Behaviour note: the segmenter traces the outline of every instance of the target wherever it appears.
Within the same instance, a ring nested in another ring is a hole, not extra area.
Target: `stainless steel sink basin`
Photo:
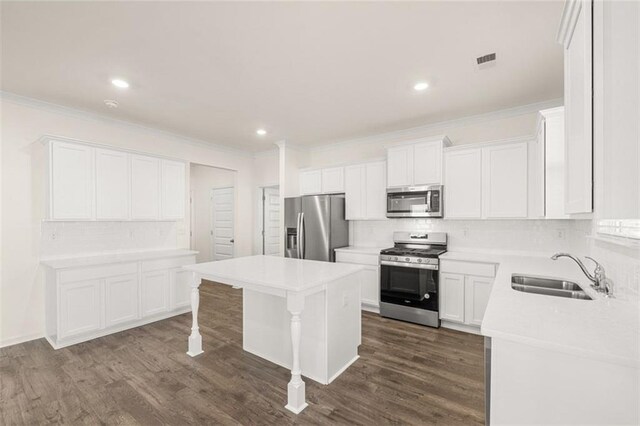
[[[512,277],[512,282],[511,286],[514,290],[529,293],[585,300],[593,300],[590,296],[586,294],[578,284],[565,280],[523,275],[518,275],[514,274]]]

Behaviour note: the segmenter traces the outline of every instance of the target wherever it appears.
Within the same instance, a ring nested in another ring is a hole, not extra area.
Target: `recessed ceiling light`
[[[120,79],[112,79],[111,81],[113,85],[119,88],[127,88],[129,87],[129,83],[127,81]]]
[[[425,82],[419,82],[414,85],[414,90],[418,91],[422,91],[426,90],[429,86],[429,84]]]
[[[104,102],[107,107],[111,109],[114,109],[118,107],[118,102],[114,100],[105,99]]]
[[[263,136],[267,134],[267,131],[264,129],[257,129],[256,132],[257,135]]]

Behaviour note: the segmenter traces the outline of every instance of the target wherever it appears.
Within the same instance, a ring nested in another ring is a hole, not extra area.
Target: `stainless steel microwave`
[[[443,217],[443,185],[432,185],[430,186],[418,186],[394,188],[387,189],[387,212],[386,216],[390,218],[409,217],[426,217],[439,218]]]

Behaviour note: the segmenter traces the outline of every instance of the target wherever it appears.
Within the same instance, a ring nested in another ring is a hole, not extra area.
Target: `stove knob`
[[[418,258],[417,262],[420,263],[422,263],[422,258]]]
[[[411,260],[411,259],[407,257],[406,259],[405,257],[405,261],[407,262],[410,262]]]
[[[398,261],[398,257],[393,257],[393,261]]]

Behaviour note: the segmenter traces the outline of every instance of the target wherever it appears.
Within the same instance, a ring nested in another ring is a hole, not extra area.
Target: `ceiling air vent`
[[[495,53],[491,53],[477,58],[477,63],[479,66],[489,62],[495,61],[496,59],[496,55]]]

